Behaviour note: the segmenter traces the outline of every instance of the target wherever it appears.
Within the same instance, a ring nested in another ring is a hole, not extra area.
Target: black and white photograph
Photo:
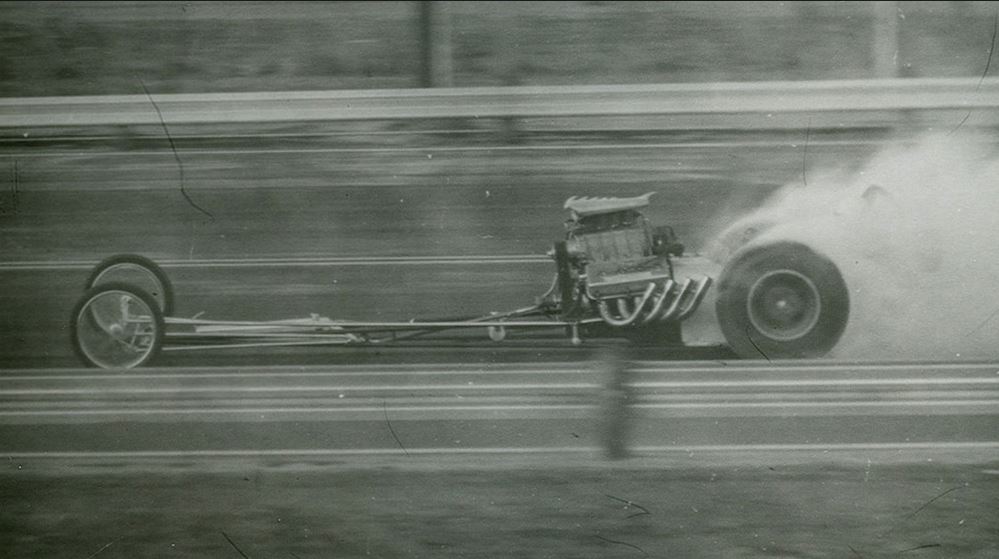
[[[0,1],[0,558],[182,558],[289,559],[996,558],[999,553],[999,18],[995,1]]]

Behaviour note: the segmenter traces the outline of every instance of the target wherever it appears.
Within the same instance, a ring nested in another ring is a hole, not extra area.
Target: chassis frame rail
[[[562,304],[560,275],[556,274],[549,288],[532,306],[464,318],[416,319],[405,321],[365,321],[335,320],[316,314],[303,318],[267,321],[221,320],[193,317],[170,316],[173,306],[173,289],[168,277],[155,262],[137,255],[117,255],[100,262],[88,278],[86,291],[73,310],[70,326],[75,353],[89,366],[114,369],[139,367],[146,364],[162,351],[189,351],[234,348],[263,348],[305,346],[383,345],[422,337],[446,331],[483,329],[491,341],[502,342],[510,330],[560,330],[573,345],[581,345],[583,330],[588,338],[602,326],[624,333],[652,321],[659,322],[687,315],[696,308],[711,282],[710,277],[698,282],[685,281],[681,288],[671,280],[660,284],[649,282],[645,298],[637,298],[631,303],[617,301],[619,311],[631,320],[618,319],[606,308],[608,300],[594,301],[589,313],[574,300],[571,305]]]

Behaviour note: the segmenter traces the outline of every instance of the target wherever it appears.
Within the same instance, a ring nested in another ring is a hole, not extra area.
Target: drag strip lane
[[[72,455],[206,455],[215,453],[314,454],[513,452],[577,452],[604,446],[615,393],[605,390],[609,378],[598,362],[489,365],[442,364],[260,368],[153,369],[128,373],[97,373],[80,370],[11,370],[0,379],[0,438],[3,453],[13,456]],[[716,362],[679,363],[637,362],[626,373],[627,428],[619,434],[634,448],[657,452],[697,447],[757,450],[771,446],[808,449],[973,447],[994,448],[999,440],[999,366],[989,363],[914,363],[890,364],[811,362],[768,363]]]

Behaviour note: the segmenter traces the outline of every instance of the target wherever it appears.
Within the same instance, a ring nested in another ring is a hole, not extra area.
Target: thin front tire
[[[164,315],[169,316],[173,314],[174,298],[172,285],[167,275],[158,264],[148,258],[134,254],[118,254],[105,259],[94,267],[84,287],[88,290],[99,285],[113,283],[126,283],[137,287],[153,297]]]
[[[163,344],[165,325],[164,318],[157,301],[147,293],[131,285],[123,283],[105,283],[88,290],[73,308],[70,324],[73,347],[76,354],[87,366],[108,369],[127,369],[145,365],[157,355]]]

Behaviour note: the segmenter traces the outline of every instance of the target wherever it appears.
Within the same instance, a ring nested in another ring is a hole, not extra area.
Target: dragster
[[[725,339],[738,356],[749,358],[814,357],[828,353],[842,334],[849,308],[846,289],[838,270],[829,260],[801,244],[785,241],[762,243],[748,241],[732,250],[717,279],[703,274],[685,274],[685,249],[670,226],[654,226],[643,214],[654,192],[634,197],[571,197],[563,204],[570,216],[565,222],[565,237],[554,243],[548,254],[556,268],[550,287],[530,305],[505,312],[491,312],[465,319],[417,319],[393,321],[352,321],[313,314],[306,318],[269,321],[174,317],[174,288],[161,266],[138,254],[115,254],[96,265],[85,282],[85,292],[71,311],[70,330],[74,352],[88,366],[110,369],[126,369],[150,364],[161,352],[317,345],[385,345],[410,340],[449,330],[478,330],[498,344],[513,330],[562,332],[573,345],[584,345],[609,336],[675,346],[682,343],[682,323],[699,311],[708,291],[715,287],[715,312]]]

